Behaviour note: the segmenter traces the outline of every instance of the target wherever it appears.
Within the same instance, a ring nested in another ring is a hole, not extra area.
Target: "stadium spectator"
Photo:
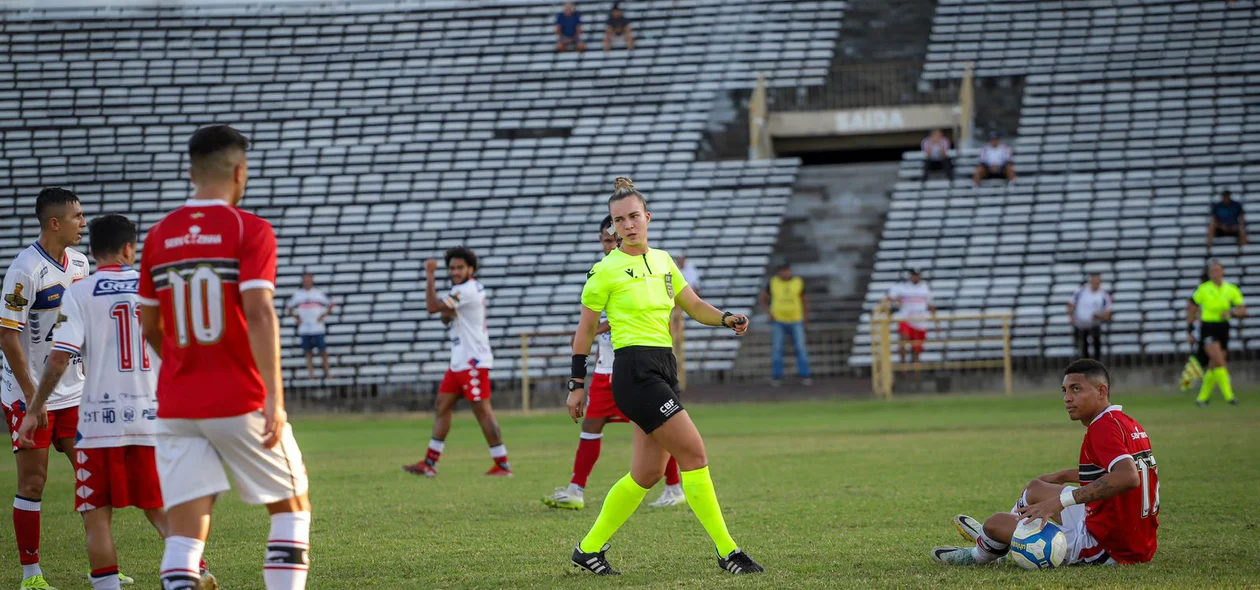
[[[701,274],[696,266],[690,264],[685,256],[680,255],[676,259],[677,264],[684,278],[695,292],[700,293]]]
[[[675,260],[684,278],[697,294],[701,292],[700,287],[701,277],[697,268],[693,265],[688,264],[686,257],[680,254]],[[671,334],[675,341],[676,345],[681,345],[683,341],[682,334],[683,324],[685,319],[682,310],[676,306],[671,316]]]
[[[333,312],[334,304],[330,298],[320,290],[314,287],[314,275],[304,274],[302,288],[291,297],[286,306],[288,313],[298,321],[297,328],[301,347],[305,355],[309,377],[314,377],[313,357],[317,348],[322,356],[324,378],[329,378],[330,366],[326,342],[326,318]]]
[[[1074,342],[1081,358],[1101,359],[1101,326],[1110,320],[1112,315],[1112,297],[1107,291],[1102,289],[1102,277],[1100,273],[1092,273],[1089,277],[1088,283],[1079,287],[1067,305],[1069,320],[1073,326]],[[1093,341],[1093,353],[1091,356],[1089,342]]]
[[[604,51],[610,51],[614,40],[618,38],[622,39],[627,50],[634,50],[634,37],[632,28],[629,19],[625,17],[623,11],[618,4],[615,3],[606,22],[603,44]]]
[[[564,5],[562,12],[558,13],[555,20],[556,25],[555,30],[557,42],[556,48],[558,52],[574,50],[582,53],[586,48],[581,39],[583,30],[581,18],[574,3],[570,2]]]
[[[927,332],[926,319],[931,318],[935,320],[936,308],[932,303],[932,293],[927,283],[922,281],[922,272],[918,269],[909,269],[908,280],[894,285],[889,291],[885,300],[897,306],[899,322],[898,326],[900,355],[900,362],[905,364],[907,348],[911,349],[913,362],[918,363],[924,348]]]
[[[1207,246],[1212,247],[1215,237],[1232,236],[1237,237],[1239,246],[1245,246],[1247,242],[1245,226],[1245,217],[1242,204],[1232,199],[1231,191],[1226,190],[1221,193],[1221,200],[1212,204],[1210,211],[1209,225],[1207,235]]]
[[[921,143],[921,149],[924,155],[924,164],[923,179],[928,180],[933,171],[943,171],[947,179],[952,178],[954,169],[952,160],[949,153],[951,146],[949,139],[944,135],[943,130],[935,129]]]
[[[778,387],[781,383],[783,372],[784,340],[785,336],[792,338],[796,356],[797,370],[804,386],[813,385],[805,341],[808,313],[808,300],[804,290],[804,283],[801,277],[793,275],[790,263],[784,262],[779,267],[775,275],[768,282],[760,297],[760,305],[766,308],[772,323],[772,374],[771,385]]]
[[[1009,182],[1015,182],[1016,176],[1012,161],[1012,151],[1010,147],[1001,141],[1001,134],[993,130],[989,135],[989,143],[982,148],[979,157],[979,161],[973,176],[973,184],[978,187],[981,181],[990,178],[1004,178]]]

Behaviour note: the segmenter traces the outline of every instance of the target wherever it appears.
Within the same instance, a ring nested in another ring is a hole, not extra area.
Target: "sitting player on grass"
[[[1060,523],[1068,542],[1067,564],[1107,565],[1149,562],[1156,550],[1159,504],[1158,474],[1149,439],[1143,427],[1110,401],[1109,373],[1099,361],[1081,358],[1066,367],[1062,384],[1063,399],[1070,418],[1087,426],[1078,467],[1042,476],[1030,482],[1011,511],[994,514],[982,524],[967,515],[957,515],[954,520],[959,533],[977,544],[974,548],[940,547],[932,549],[932,559],[950,565],[981,565],[997,561],[1009,552],[1013,534],[1020,521],[1048,518]],[[1065,483],[1079,483],[1082,487],[1068,487]]]

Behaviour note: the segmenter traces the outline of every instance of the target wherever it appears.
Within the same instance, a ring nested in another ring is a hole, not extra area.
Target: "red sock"
[[[588,478],[601,453],[602,433],[595,434],[582,432],[575,458],[573,473],[571,483],[584,488],[587,484]]]
[[[39,563],[40,559],[39,555],[40,537],[40,501],[27,499],[20,496],[15,496],[13,512],[13,518],[16,541],[20,556],[20,565],[31,565]]]
[[[666,484],[671,486],[680,484],[681,480],[679,468],[677,461],[673,456],[671,456],[665,470],[665,480]]]
[[[431,466],[435,466],[439,460],[444,448],[444,441],[435,439],[431,439],[426,453],[425,462]]]
[[[208,571],[208,567],[206,561],[204,557],[200,559],[199,564],[199,570],[200,572],[204,572]]]

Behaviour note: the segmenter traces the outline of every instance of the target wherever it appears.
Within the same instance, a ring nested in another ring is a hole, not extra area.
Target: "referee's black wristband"
[[[585,379],[587,368],[586,366],[588,355],[584,354],[573,354],[572,357],[571,374],[571,378],[576,379]]]

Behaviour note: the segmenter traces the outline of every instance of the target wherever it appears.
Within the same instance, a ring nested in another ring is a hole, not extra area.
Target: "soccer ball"
[[[1010,548],[1010,556],[1021,567],[1029,570],[1058,567],[1062,565],[1067,558],[1068,545],[1066,536],[1058,526],[1051,522],[1038,519],[1019,524],[1014,532]]]

